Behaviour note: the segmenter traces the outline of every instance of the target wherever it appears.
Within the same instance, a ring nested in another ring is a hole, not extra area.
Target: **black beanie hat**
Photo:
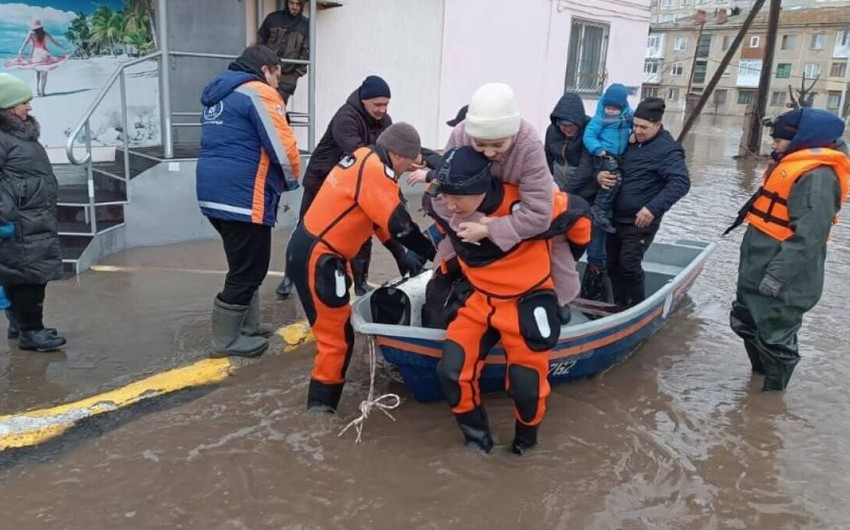
[[[361,100],[367,100],[380,97],[385,97],[390,98],[391,96],[390,88],[386,81],[380,77],[375,75],[369,75],[362,83],[359,89],[359,96]]]
[[[660,122],[662,119],[666,109],[666,105],[663,99],[655,97],[647,97],[639,103],[634,113],[634,117],[647,120],[653,122]]]
[[[775,119],[772,124],[771,137],[777,139],[792,140],[797,132],[803,113],[802,109],[798,108],[784,113]]]
[[[491,181],[493,177],[490,171],[490,161],[482,154],[477,152],[470,146],[461,146],[445,153],[439,167],[435,172],[436,176],[431,182],[428,193],[433,196],[442,193],[453,195],[476,195],[486,193],[490,188]]]

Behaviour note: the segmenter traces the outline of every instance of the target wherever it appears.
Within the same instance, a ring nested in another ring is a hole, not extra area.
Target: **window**
[[[675,40],[674,49],[677,51],[683,51],[687,49],[687,45],[688,41],[687,37],[677,37]]]
[[[759,76],[761,71],[761,60],[742,60],[739,64],[739,68],[738,77]]]
[[[712,38],[712,35],[701,35],[698,41],[697,46],[696,56],[700,58],[705,58],[709,57]]]
[[[826,106],[827,110],[836,111],[839,109],[841,101],[841,92],[833,91],[829,91],[827,95],[827,102]]]
[[[662,7],[666,8],[670,8],[674,6],[674,0],[663,0],[662,3]]]
[[[826,37],[822,34],[816,34],[811,37],[810,49],[815,50],[823,50],[825,46]]]
[[[717,89],[714,93],[714,102],[716,105],[725,104],[728,98],[728,91],[725,89]]]
[[[778,63],[776,67],[776,78],[786,79],[791,77],[791,70],[792,66],[791,63]]]
[[[676,102],[679,100],[679,88],[675,87],[671,87],[667,89],[667,98],[666,96],[667,101],[671,101]]]
[[[721,77],[728,77],[732,74],[731,73],[728,66],[727,66],[721,75]]]
[[[693,79],[693,83],[699,84],[705,82],[706,75],[707,71],[707,61],[703,60],[697,60],[694,65]]]
[[[573,18],[570,40],[566,73],[566,89],[589,94],[599,94],[604,82],[609,26],[606,24],[589,22]]]
[[[756,90],[738,90],[737,104],[742,105],[747,105],[755,103],[756,95]]]
[[[773,91],[771,94],[770,105],[778,107],[784,107],[786,100],[786,93],[783,91]]]
[[[691,5],[692,4],[692,0],[682,0],[681,5],[683,7],[687,7]]]
[[[728,35],[724,35],[722,41],[722,51],[724,51],[728,50],[730,46],[732,41],[732,37]]]
[[[657,97],[658,93],[658,88],[654,86],[646,86],[642,88],[642,99],[648,97]]]
[[[758,36],[751,36],[749,40],[749,47],[752,48],[758,48],[760,43],[760,37]]]
[[[836,38],[836,45],[841,47],[850,46],[850,29],[842,30],[838,31]]]
[[[795,50],[797,43],[797,35],[783,35],[781,42],[781,50]]]
[[[821,65],[818,63],[810,63],[805,66],[804,74],[807,79],[814,79],[820,76],[821,72]]]
[[[656,51],[660,48],[660,37],[657,35],[649,35],[647,41],[647,47],[649,50]]]
[[[673,14],[663,14],[661,18],[661,22],[664,23],[669,23],[674,21],[675,19],[675,15]]]
[[[847,62],[832,62],[830,70],[830,77],[835,77],[842,78],[846,77],[847,71]]]
[[[682,62],[675,62],[672,66],[671,71],[671,75],[675,77],[679,77],[683,76],[684,68],[684,63]]]
[[[654,75],[659,73],[659,61],[655,60],[646,60],[644,67],[644,74],[649,75]]]

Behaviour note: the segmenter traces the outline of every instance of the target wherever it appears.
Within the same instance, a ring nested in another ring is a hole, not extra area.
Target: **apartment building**
[[[651,22],[655,24],[670,23],[682,18],[687,18],[693,16],[696,10],[704,10],[710,14],[719,9],[725,9],[727,13],[734,15],[742,12],[745,14],[750,11],[756,0],[652,0],[651,8],[652,14]],[[847,0],[783,0],[782,5],[785,10],[794,9],[827,7],[850,4]],[[765,10],[769,4],[769,0],[765,4]]]
[[[850,87],[850,9],[842,6],[816,9],[785,10],[781,13],[768,102],[768,115],[781,113],[790,100],[789,90],[812,86],[812,106],[829,110],[845,117],[848,113],[848,91]],[[673,23],[651,24],[644,67],[643,97],[653,95],[667,99],[668,110],[684,111],[689,89],[692,98],[699,98],[742,25],[745,14],[732,15],[722,8],[716,13],[705,13],[705,23],[700,27],[700,15],[680,19]],[[765,50],[767,12],[757,17],[725,72],[703,112],[719,114],[741,115],[749,104],[755,102]]]

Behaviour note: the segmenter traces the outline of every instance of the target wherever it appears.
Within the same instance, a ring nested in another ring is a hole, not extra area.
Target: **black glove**
[[[427,259],[417,253],[407,249],[397,241],[391,240],[384,244],[391,253],[395,259],[401,276],[407,275],[412,276],[418,275],[423,270],[424,266],[427,262]]]

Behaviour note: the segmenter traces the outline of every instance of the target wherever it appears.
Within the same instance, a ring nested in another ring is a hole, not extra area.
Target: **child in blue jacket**
[[[632,128],[633,112],[628,103],[628,90],[623,84],[612,84],[604,93],[598,104],[596,112],[585,129],[583,139],[586,148],[594,158],[594,170],[599,171],[608,171],[617,176],[618,183],[610,189],[599,191],[591,208],[594,223],[610,234],[616,232],[611,221],[613,203],[622,181],[619,158],[624,152],[628,144]]]

